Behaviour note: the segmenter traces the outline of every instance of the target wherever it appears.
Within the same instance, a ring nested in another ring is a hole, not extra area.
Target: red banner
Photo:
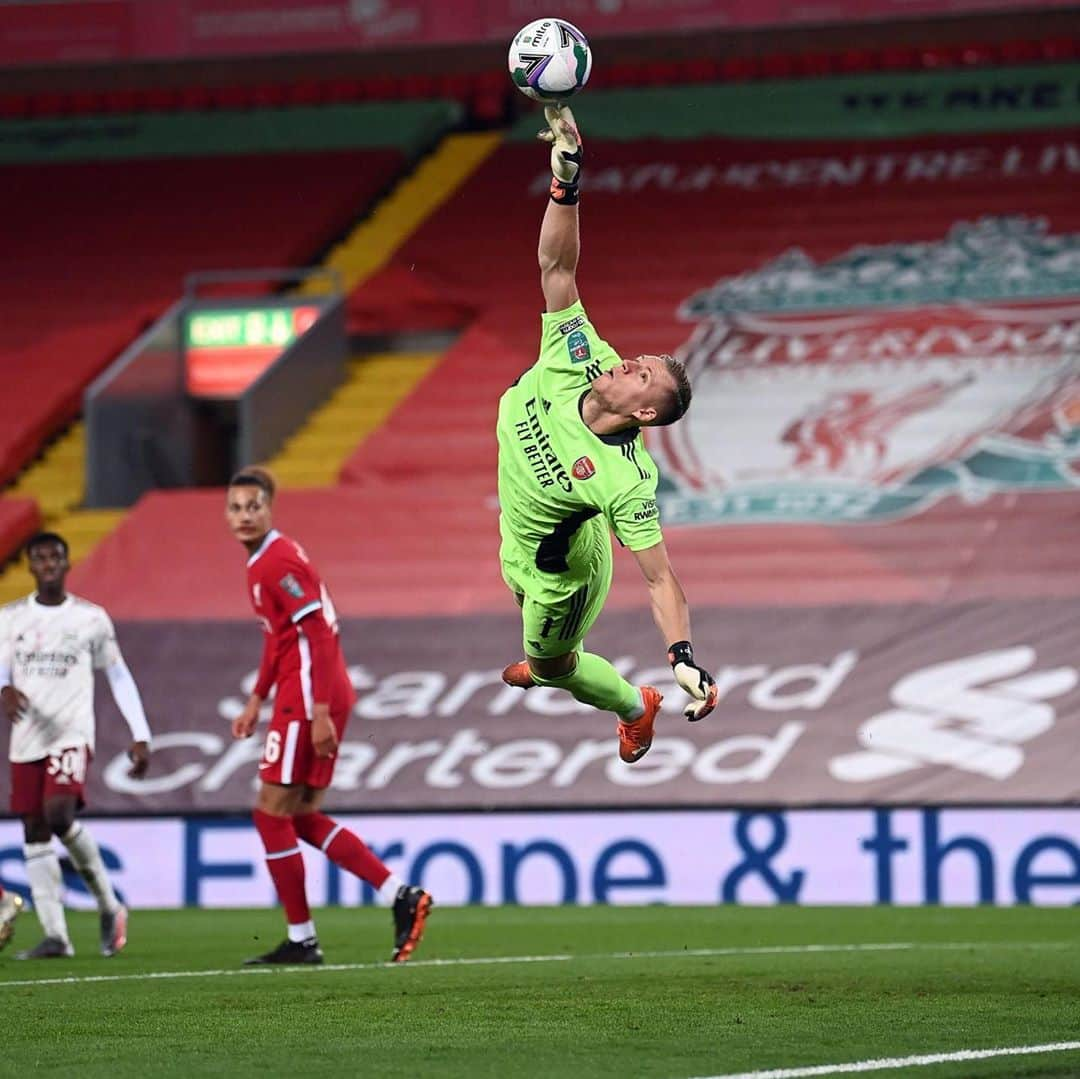
[[[45,4],[29,2],[0,5],[0,66],[256,55],[384,48],[388,46],[468,44],[507,40],[522,24],[551,13],[547,0],[462,0],[454,6],[430,0],[160,0],[152,4],[128,0],[74,0]],[[729,27],[753,27],[883,20],[906,17],[1069,6],[1069,0],[791,0],[624,0],[615,6],[605,0],[575,0],[559,9],[593,37]]]

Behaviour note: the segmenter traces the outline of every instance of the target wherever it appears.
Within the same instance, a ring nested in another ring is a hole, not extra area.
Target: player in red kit
[[[267,865],[288,922],[287,939],[274,950],[247,961],[251,964],[321,963],[323,959],[307,900],[300,839],[321,850],[335,863],[369,883],[393,909],[395,936],[392,962],[406,961],[420,941],[433,899],[421,888],[404,884],[356,835],[321,812],[321,803],[332,778],[338,746],[355,699],[340,646],[336,617],[328,592],[301,546],[272,528],[273,477],[261,468],[247,468],[232,478],[227,494],[226,519],[231,532],[249,551],[247,575],[250,598],[265,631],[263,654],[254,691],[232,726],[234,738],[250,737],[257,727],[261,705],[274,688],[274,708],[259,767],[260,785],[252,817],[266,852]]]

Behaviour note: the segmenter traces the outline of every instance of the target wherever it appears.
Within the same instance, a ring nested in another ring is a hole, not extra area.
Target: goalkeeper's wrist
[[[550,188],[550,197],[552,201],[560,205],[572,206],[577,204],[579,200],[579,186],[577,181],[571,182],[562,181],[553,175]]]
[[[668,657],[670,665],[674,668],[679,663],[684,663],[693,665],[693,649],[691,643],[686,640],[682,640],[669,645],[668,650]]]

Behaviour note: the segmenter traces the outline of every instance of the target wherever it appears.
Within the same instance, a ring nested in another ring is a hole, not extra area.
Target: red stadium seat
[[[79,91],[72,94],[70,100],[70,107],[72,115],[91,115],[102,111],[102,99],[99,93],[87,91]]]
[[[924,47],[918,51],[918,65],[925,69],[945,68],[959,65],[961,57],[961,47],[948,45],[936,45]]]
[[[1061,61],[1070,60],[1080,55],[1080,39],[1073,37],[1058,37],[1043,40],[1040,44],[1041,51],[1043,59],[1050,61]]]
[[[466,74],[453,74],[441,76],[435,80],[435,96],[441,98],[460,101],[467,101],[472,87],[472,77]]]
[[[30,116],[37,118],[50,118],[69,114],[71,110],[71,102],[69,96],[61,93],[40,93],[32,96],[30,103]]]
[[[401,96],[400,81],[390,76],[381,76],[365,79],[363,85],[363,99],[371,101],[386,101],[399,99]]]
[[[481,123],[491,125],[503,122],[507,119],[508,100],[511,89],[510,84],[501,71],[489,71],[473,76],[469,92],[469,104],[473,117]]]
[[[648,64],[643,63],[625,63],[612,65],[610,85],[621,87],[639,87],[646,84]]]
[[[231,85],[210,88],[211,103],[213,107],[224,109],[246,109],[253,106],[253,92],[251,87]]]
[[[837,58],[832,54],[820,52],[798,54],[794,57],[795,73],[800,76],[811,77],[820,77],[828,75],[838,70]]]
[[[108,91],[103,94],[102,103],[103,112],[122,114],[136,111],[138,103],[138,96],[134,91],[121,89]]]
[[[797,71],[797,59],[787,54],[770,54],[761,58],[760,73],[762,77],[772,79],[784,79],[789,78]]]
[[[662,86],[678,83],[680,74],[680,65],[673,61],[654,61],[644,65],[642,76],[642,85],[649,86]]]
[[[181,107],[181,92],[175,89],[158,87],[145,90],[140,96],[141,107],[148,111],[159,112],[173,111]]]
[[[31,100],[28,95],[20,94],[18,95],[6,95],[0,98],[0,117],[7,119],[21,119],[30,116]]]
[[[178,93],[178,109],[190,111],[203,110],[211,107],[212,99],[210,91],[202,86],[194,86],[185,88]]]
[[[433,75],[409,75],[402,78],[400,82],[400,95],[402,99],[422,99],[434,96],[437,92],[437,78]]]
[[[1003,63],[1010,64],[1025,64],[1040,61],[1043,57],[1042,50],[1039,42],[1027,40],[1005,42],[997,46],[998,56]]]
[[[740,82],[750,80],[759,77],[761,68],[759,59],[751,57],[730,57],[721,62],[720,73],[722,80],[730,82]]]
[[[705,83],[717,81],[720,76],[720,66],[719,62],[710,58],[703,58],[681,62],[681,81],[691,83]]]
[[[479,91],[472,95],[470,104],[473,117],[480,123],[494,125],[505,121],[507,110],[507,95],[501,92]]]
[[[859,73],[873,70],[876,65],[874,53],[867,49],[850,49],[842,52],[836,57],[836,69],[842,73]]]
[[[279,84],[266,83],[257,85],[251,88],[250,95],[251,104],[257,108],[279,108],[287,104],[287,88]]]
[[[324,99],[328,103],[334,104],[339,103],[347,103],[363,99],[363,82],[358,79],[341,78],[333,80],[326,85]]]
[[[984,43],[971,43],[960,48],[958,59],[963,66],[984,66],[994,63],[997,58],[997,52],[994,46]]]
[[[285,104],[293,106],[309,106],[319,104],[323,97],[323,85],[313,80],[306,80],[289,84],[285,90]]]
[[[881,49],[878,55],[878,67],[885,71],[910,70],[918,67],[920,62],[920,53],[910,46],[890,46]]]

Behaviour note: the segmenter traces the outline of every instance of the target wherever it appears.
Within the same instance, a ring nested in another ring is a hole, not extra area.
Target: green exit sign
[[[189,314],[186,325],[185,342],[188,348],[202,349],[264,348],[269,347],[281,349],[289,345],[314,322],[318,312],[317,308],[305,306],[301,307],[261,307],[202,310]]]
[[[241,394],[299,337],[317,321],[321,308],[311,304],[297,305],[281,304],[264,306],[201,308],[188,312],[184,321],[186,383],[189,394],[202,397],[229,398]]]

